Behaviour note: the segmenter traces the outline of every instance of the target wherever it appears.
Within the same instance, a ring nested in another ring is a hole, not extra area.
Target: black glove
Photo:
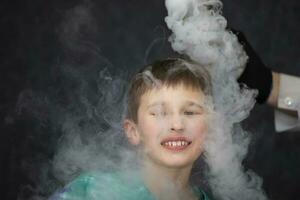
[[[237,35],[239,42],[243,45],[244,49],[248,56],[249,57],[244,71],[238,79],[239,84],[246,84],[249,88],[256,89],[258,90],[258,94],[256,98],[257,102],[261,104],[266,102],[270,94],[272,87],[272,73],[270,69],[265,66],[261,59],[256,53],[252,47],[248,42],[245,37],[243,33],[235,30],[230,30],[236,35]]]

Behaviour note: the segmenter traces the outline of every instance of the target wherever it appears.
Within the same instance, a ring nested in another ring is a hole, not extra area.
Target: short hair
[[[131,79],[127,93],[127,118],[137,123],[137,115],[142,95],[155,87],[161,86],[174,87],[182,84],[187,87],[192,87],[190,88],[200,90],[205,94],[203,95],[211,96],[211,81],[210,76],[208,72],[205,67],[195,62],[180,58],[167,58],[169,59],[160,60],[148,65],[143,68]]]

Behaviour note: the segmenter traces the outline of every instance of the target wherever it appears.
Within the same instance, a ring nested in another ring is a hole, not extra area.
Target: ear
[[[136,124],[132,121],[128,119],[125,119],[123,122],[123,128],[127,138],[130,144],[134,145],[138,145],[140,142],[140,135],[137,128]]]

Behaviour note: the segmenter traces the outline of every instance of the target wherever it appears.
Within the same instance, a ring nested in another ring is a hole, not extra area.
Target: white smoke
[[[20,114],[24,113],[37,119],[39,123],[48,128],[49,137],[42,145],[55,150],[54,155],[49,156],[40,154],[43,159],[43,163],[34,163],[37,177],[32,176],[34,186],[28,185],[22,186],[18,199],[28,199],[25,194],[30,192],[30,199],[39,200],[47,199],[57,188],[63,187],[80,174],[87,171],[116,171],[122,169],[130,169],[135,165],[135,155],[132,150],[128,148],[121,126],[124,110],[124,99],[127,83],[126,70],[122,69],[122,73],[112,74],[113,66],[110,61],[103,56],[98,46],[94,41],[98,33],[98,27],[91,10],[92,6],[88,0],[67,11],[59,29],[58,33],[64,52],[60,62],[56,67],[56,72],[60,77],[57,84],[55,83],[43,91],[24,90],[20,95],[17,106],[17,110]]]
[[[103,57],[94,43],[86,39],[86,33],[97,33],[97,25],[91,14],[91,5],[80,5],[70,10],[67,14],[65,20],[62,24],[60,38],[65,47],[73,52],[67,61],[72,60],[70,64],[75,66],[62,66],[64,72],[73,84],[64,84],[66,88],[74,93],[68,97],[75,101],[70,105],[66,103],[58,106],[48,106],[51,110],[50,123],[57,124],[58,129],[62,128],[62,136],[52,163],[54,167],[53,176],[63,185],[83,171],[104,170],[115,170],[115,168],[129,168],[134,165],[135,155],[129,150],[122,146],[122,141],[120,126],[123,110],[120,106],[124,105],[122,101],[125,82],[123,77],[115,77],[105,70],[99,71],[94,69],[109,68],[111,63]],[[192,59],[202,64],[209,65],[212,75],[216,106],[218,113],[215,120],[218,124],[209,136],[205,146],[206,154],[206,160],[210,168],[208,175],[216,196],[222,199],[266,199],[260,189],[262,181],[252,172],[244,173],[241,163],[246,154],[249,141],[249,136],[233,123],[239,122],[247,116],[254,103],[255,92],[244,89],[240,90],[238,85],[235,81],[246,61],[247,57],[233,34],[225,30],[226,21],[220,14],[222,6],[220,1],[173,0],[166,2],[169,14],[166,20],[169,27],[174,33],[171,39],[173,48],[180,53],[189,55]],[[79,59],[77,55],[87,52],[93,56],[86,59],[88,63],[75,63]],[[90,77],[86,71],[93,71],[96,77]],[[44,187],[40,196],[34,199],[44,199]],[[91,84],[96,87],[96,92],[90,88]],[[128,166],[119,166],[126,163]],[[79,85],[74,90],[74,85]],[[44,179],[50,178],[45,175]]]
[[[215,115],[213,128],[208,135],[204,145],[205,151],[205,158],[209,168],[207,172],[207,177],[213,193],[217,199],[228,200],[237,200],[241,199],[248,200],[262,200],[267,199],[262,188],[262,180],[255,173],[249,170],[247,172],[241,164],[247,153],[250,137],[241,127],[238,123],[247,117],[255,102],[256,91],[245,88],[240,88],[236,80],[241,73],[247,60],[247,56],[234,34],[226,29],[227,23],[226,19],[221,14],[222,6],[222,2],[218,0],[166,0],[166,6],[168,11],[168,15],[165,19],[167,25],[173,32],[169,39],[172,45],[173,49],[179,53],[187,55],[193,60],[208,67],[212,77],[213,93],[216,114]]]

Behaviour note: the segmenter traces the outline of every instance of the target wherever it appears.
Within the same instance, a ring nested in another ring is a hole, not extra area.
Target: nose
[[[181,132],[184,130],[184,124],[183,120],[181,116],[176,114],[177,115],[172,115],[171,119],[170,120],[170,127],[171,131],[178,132],[180,133]]]

